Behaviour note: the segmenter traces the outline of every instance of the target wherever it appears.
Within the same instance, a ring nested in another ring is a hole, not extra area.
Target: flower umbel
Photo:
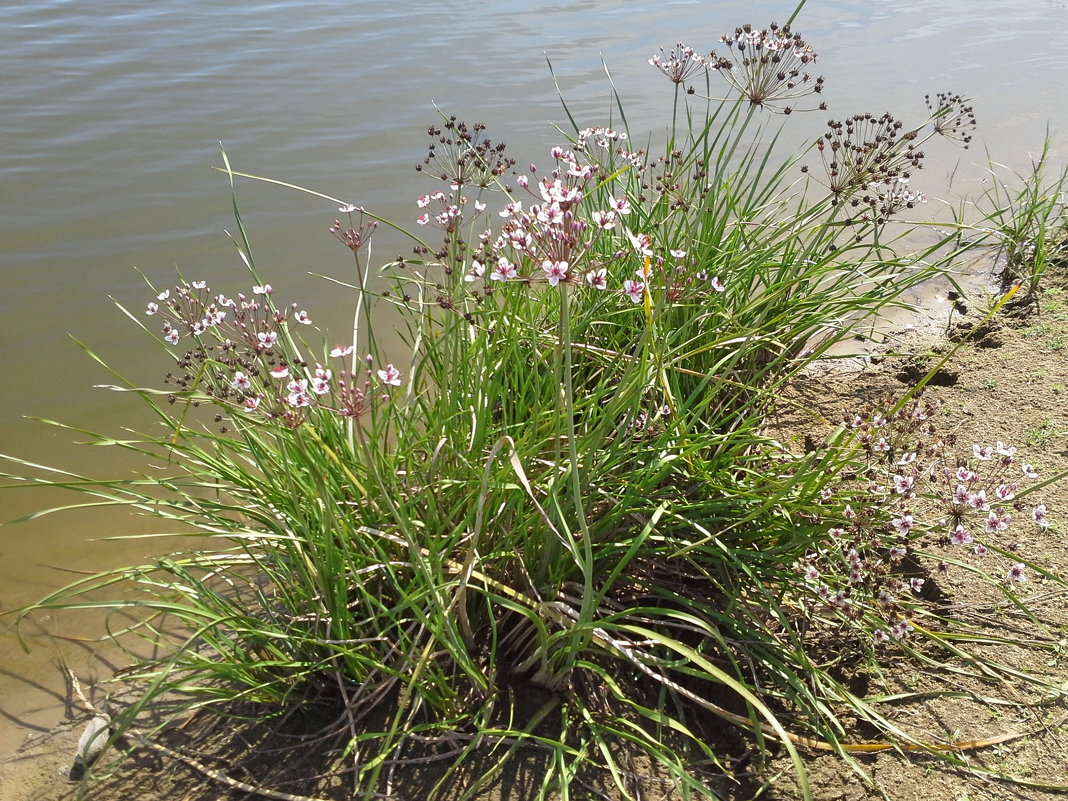
[[[808,71],[819,55],[798,34],[792,33],[789,25],[779,27],[775,22],[765,29],[758,29],[749,24],[736,28],[733,35],[725,35],[719,40],[728,46],[730,58],[712,58],[712,66],[753,105],[781,111],[788,114],[794,109],[791,103],[805,96],[823,92],[824,77],[815,77]],[[822,102],[819,108],[826,108]]]
[[[706,56],[698,54],[693,48],[679,42],[671,51],[665,52],[662,47],[659,55],[655,54],[648,60],[649,64],[657,68],[672,82],[681,86],[694,78],[703,74],[707,74],[715,60],[715,53],[710,53]],[[692,85],[685,87],[687,93],[692,94],[696,91]]]

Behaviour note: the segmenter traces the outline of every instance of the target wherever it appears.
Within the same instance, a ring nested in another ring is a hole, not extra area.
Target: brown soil
[[[901,656],[886,662],[878,673],[863,675],[869,696],[957,689],[956,697],[881,704],[883,714],[924,742],[981,740],[1009,734],[1024,735],[1005,742],[958,752],[959,768],[920,752],[886,752],[857,756],[854,768],[834,754],[806,754],[813,796],[820,801],[886,798],[896,801],[977,801],[989,799],[1048,799],[1068,791],[1068,705],[1057,693],[1043,699],[1033,688],[924,668]],[[134,746],[118,774],[102,782],[86,786],[69,781],[70,760],[87,716],[34,739],[0,764],[0,800],[37,801],[83,797],[105,801],[165,801],[307,796],[326,799],[350,798],[344,763],[332,749],[336,741],[316,738],[315,732],[345,729],[337,711],[305,705],[300,718],[243,722],[195,718],[158,736],[168,750]],[[1040,314],[1001,315],[998,323],[973,334],[932,381],[927,394],[943,402],[942,425],[953,427],[963,442],[1014,443],[1045,479],[1068,468],[1068,378],[1068,293],[1056,286],[1045,293]],[[938,579],[939,588],[974,624],[1007,641],[971,648],[1027,671],[1046,675],[1052,685],[1068,689],[1068,594],[1033,575],[1021,594],[1027,611],[990,597],[971,573],[951,566]],[[788,399],[806,411],[781,430],[800,446],[829,434],[831,424],[812,423],[814,410],[834,424],[845,410],[858,410],[873,396],[900,394],[925,375],[940,357],[927,355],[877,357],[860,369],[808,376],[793,387]],[[741,782],[725,782],[717,789],[730,801],[759,797],[773,801],[793,801],[801,796],[784,753],[740,763]],[[1060,481],[1040,491],[1054,522],[1044,533],[1013,532],[1027,559],[1061,572],[1068,563],[1062,537],[1068,526],[1068,482]],[[545,769],[546,754],[533,748],[496,775],[481,796],[518,801],[531,799],[535,776]],[[418,800],[442,777],[440,763],[429,750],[426,759],[395,766],[395,797]],[[667,782],[637,760],[631,765],[644,799],[675,798]],[[617,798],[607,777],[584,777],[581,796]],[[494,758],[451,781],[457,796],[479,771],[491,771]],[[899,350],[922,348],[918,334],[904,333],[893,342]],[[276,795],[250,795],[234,786],[235,782],[274,788]],[[957,340],[970,330],[967,317],[949,336]],[[739,755],[737,741],[727,736],[723,747]],[[994,773],[1015,776],[1016,784],[990,777]],[[1010,703],[988,703],[994,695]]]

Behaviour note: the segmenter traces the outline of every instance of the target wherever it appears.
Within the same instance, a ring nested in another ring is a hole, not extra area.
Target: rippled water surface
[[[620,91],[634,136],[661,133],[670,110],[671,86],[645,62],[656,49],[682,40],[705,52],[738,23],[785,21],[795,3],[586,0],[565,3],[495,2],[415,2],[384,4],[282,0],[227,9],[206,0],[170,0],[166,3],[40,1],[5,3],[0,10],[0,336],[7,366],[0,396],[0,452],[93,475],[130,475],[139,462],[109,449],[73,446],[83,435],[27,421],[32,415],[114,435],[143,421],[143,411],[123,395],[91,388],[114,379],[75,344],[74,337],[138,383],[157,383],[167,368],[163,355],[109,299],[139,311],[148,297],[142,276],[165,287],[180,273],[233,293],[248,284],[225,230],[233,227],[226,177],[216,171],[221,140],[236,169],[307,185],[407,224],[416,214],[412,199],[429,186],[411,167],[424,155],[425,126],[436,119],[436,108],[488,124],[491,138],[505,140],[518,162],[546,161],[546,147],[560,140],[551,123],[565,123],[547,61],[580,124],[605,124],[612,112],[605,64]],[[798,146],[812,138],[828,116],[889,109],[908,121],[922,118],[924,93],[950,90],[972,96],[980,125],[976,146],[966,152],[941,147],[916,184],[933,196],[946,195],[946,174],[955,169],[958,191],[976,191],[989,157],[1016,169],[1025,169],[1050,126],[1057,165],[1063,164],[1068,123],[1062,89],[1068,82],[1068,9],[1050,0],[811,0],[794,25],[818,51],[830,112],[790,118]],[[350,300],[314,273],[349,279],[347,253],[327,235],[335,204],[247,181],[237,187],[260,269],[281,297],[299,299],[324,327],[345,331]],[[151,522],[105,509],[49,517],[0,529],[0,605],[10,610],[73,578],[70,570],[95,570],[166,549],[160,542],[100,543],[98,537],[154,530]],[[62,714],[51,692],[60,686],[53,645],[41,644],[26,658],[6,638],[0,651],[0,751],[6,751],[25,734],[15,725],[46,726]],[[0,492],[4,520],[72,500],[48,491],[21,490]],[[85,671],[87,643],[67,642],[66,658]],[[386,260],[401,244],[381,234],[376,255]],[[70,634],[76,624],[44,621]]]

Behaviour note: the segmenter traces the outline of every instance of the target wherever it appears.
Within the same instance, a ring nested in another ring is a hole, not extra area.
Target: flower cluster
[[[886,221],[895,214],[928,202],[923,192],[913,192],[908,188],[910,178],[903,176],[883,182],[871,181],[863,194],[854,195],[849,202],[850,207],[864,209],[857,218],[862,221],[881,223]]]
[[[968,104],[967,98],[958,94],[938,93],[932,101],[931,95],[925,95],[925,102],[929,110],[935,133],[960,142],[966,150],[971,141],[973,132],[977,125],[972,106]]]
[[[524,285],[542,283],[551,287],[580,286],[602,291],[612,289],[637,304],[650,292],[662,289],[667,302],[679,302],[688,289],[701,294],[725,291],[724,281],[700,271],[684,249],[657,244],[649,233],[632,230],[628,225],[635,203],[629,196],[603,197],[598,207],[589,208],[589,191],[600,184],[607,169],[616,170],[616,159],[624,161],[623,169],[646,170],[641,152],[630,152],[625,148],[626,134],[606,127],[592,127],[581,130],[571,147],[555,146],[549,151],[554,166],[544,175],[534,166],[516,177],[514,189],[497,215],[502,221],[496,234],[491,228],[483,231],[462,266],[464,285],[479,284],[469,291],[477,304],[492,293],[494,285],[511,282]],[[434,255],[441,260],[446,274],[453,274],[455,260],[448,242],[459,242],[459,231],[465,220],[466,200],[455,185],[450,193],[441,190],[420,197],[416,203],[425,210],[416,222],[445,230],[447,247]],[[621,263],[637,266],[635,277],[611,285],[609,266]],[[457,309],[457,299],[440,295],[437,303],[444,308]],[[475,216],[485,211],[486,205],[475,200]]]
[[[894,185],[902,178],[909,178],[912,170],[921,168],[924,154],[916,145],[917,131],[905,129],[903,124],[888,112],[878,116],[868,113],[854,115],[842,121],[832,120],[827,123],[828,131],[815,143],[829,180],[828,187],[837,200],[874,185]]]
[[[655,54],[648,60],[649,64],[658,69],[672,82],[684,87],[688,94],[695,94],[695,88],[691,85],[685,87],[685,83],[700,75],[706,75],[716,62],[716,56],[714,52],[704,55],[699,54],[691,47],[680,42],[669,52],[665,52],[662,47],[659,55]]]
[[[779,27],[775,22],[765,29],[758,29],[749,24],[736,28],[733,35],[724,35],[720,41],[728,46],[729,58],[713,58],[712,64],[727,81],[753,105],[778,110],[788,114],[793,110],[792,102],[811,94],[821,94],[824,83],[823,77],[813,77],[809,70],[819,56],[799,34],[792,33],[789,25]],[[822,102],[819,108],[827,108]]]
[[[433,163],[435,176],[458,187],[469,186],[485,187],[495,183],[515,162],[504,155],[505,143],[493,143],[484,135],[485,125],[481,123],[468,124],[451,115],[441,126],[429,126],[428,131],[431,141],[428,152],[422,164],[417,165],[416,169],[422,171]]]
[[[167,373],[165,381],[184,393],[200,391],[223,407],[261,415],[268,419],[280,419],[293,428],[306,421],[310,409],[320,409],[346,417],[359,417],[367,411],[374,398],[372,356],[367,356],[365,367],[350,366],[351,346],[337,346],[330,351],[331,364],[309,364],[297,355],[291,326],[313,324],[309,315],[295,304],[280,309],[271,302],[272,287],[268,284],[254,286],[250,297],[240,293],[234,298],[213,294],[204,281],[191,281],[162,292],[147,306],[146,314],[162,318],[163,339],[173,346],[189,343],[176,361],[178,372]],[[391,364],[377,371],[377,380],[386,390],[401,384],[399,371]]]
[[[418,207],[425,210],[417,218],[416,222],[420,225],[436,227],[444,231],[448,234],[454,234],[459,230],[465,216],[464,210],[468,201],[456,188],[447,193],[440,191],[420,196],[416,202]],[[485,203],[475,200],[475,214],[481,214],[486,208]]]
[[[804,555],[796,566],[808,591],[804,602],[812,611],[835,611],[854,620],[866,619],[877,643],[906,637],[911,629],[910,610],[923,603],[927,581],[916,547],[918,538],[934,536],[949,548],[968,548],[975,557],[988,557],[992,552],[1017,553],[1019,546],[999,544],[1015,518],[1026,515],[1041,530],[1050,524],[1045,504],[1027,507],[1017,499],[1021,481],[1038,478],[1032,465],[1018,462],[1014,446],[973,444],[967,454],[958,452],[954,435],[940,436],[932,419],[940,407],[936,403],[913,400],[892,414],[847,415],[842,423],[849,430],[862,458],[857,468],[842,477],[842,485],[825,491],[824,502],[839,510],[837,519],[830,519],[823,546]],[[1027,581],[1026,564],[1015,560],[1003,570],[1006,582],[1019,583]],[[934,519],[920,523],[926,514]]]
[[[350,223],[348,227],[343,227],[340,220],[335,220],[328,230],[343,244],[355,253],[367,244],[378,225],[378,221],[365,219],[365,210],[361,207],[357,207],[351,204],[347,204],[337,209],[343,214],[348,214]],[[352,220],[352,214],[357,214],[357,222]]]
[[[599,126],[585,128],[579,131],[574,144],[574,151],[591,154],[595,146],[605,151],[612,157],[618,157],[633,168],[640,169],[644,166],[645,153],[641,150],[637,151],[628,151],[624,144],[628,138],[626,132]],[[615,158],[609,158],[610,164]]]

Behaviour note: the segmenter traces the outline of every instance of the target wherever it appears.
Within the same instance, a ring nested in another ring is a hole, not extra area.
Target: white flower
[[[472,259],[470,272],[465,275],[464,280],[467,282],[473,282],[483,278],[484,277],[485,269],[484,265],[479,261]]]
[[[377,374],[380,380],[387,385],[396,386],[400,386],[401,382],[400,373],[391,362],[383,369],[378,370]]]
[[[594,289],[604,290],[607,286],[606,275],[607,273],[606,268],[602,267],[587,272],[585,278],[587,284]]]
[[[645,285],[642,281],[634,281],[627,279],[624,283],[624,291],[630,298],[633,303],[640,303],[644,295]]]
[[[635,234],[626,229],[626,234],[631,244],[638,253],[645,256],[653,256],[652,245],[652,239],[650,235],[643,233]]]

